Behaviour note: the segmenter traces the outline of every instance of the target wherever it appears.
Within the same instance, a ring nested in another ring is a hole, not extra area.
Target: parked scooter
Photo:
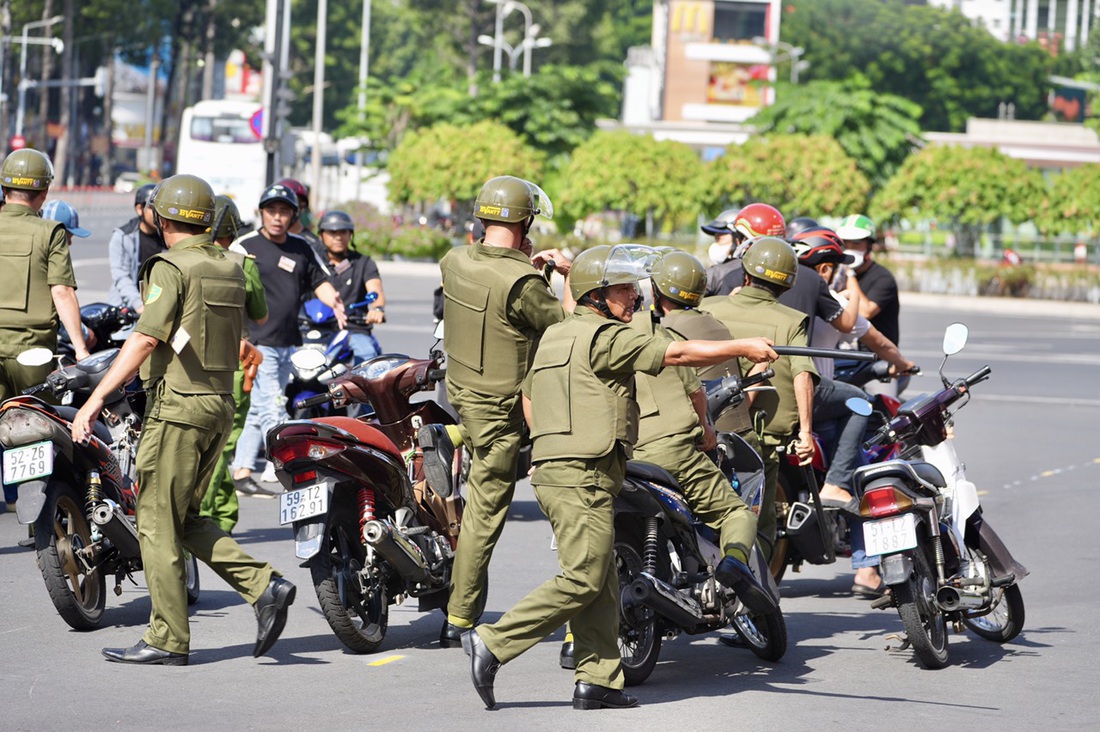
[[[855,474],[867,554],[880,557],[879,571],[891,594],[872,603],[874,608],[897,607],[908,637],[903,647],[912,646],[919,660],[928,668],[942,668],[948,664],[948,632],[952,626],[959,633],[964,626],[987,640],[1003,643],[1014,639],[1023,628],[1026,613],[1018,584],[1029,572],[1015,560],[982,514],[976,485],[966,478],[964,467],[949,436],[956,411],[968,402],[972,387],[988,378],[992,370],[987,365],[963,379],[949,381],[942,372],[949,357],[963,350],[968,334],[966,326],[957,322],[946,329],[943,345],[944,358],[939,371],[943,389],[906,401],[894,416],[871,437],[868,444],[901,443],[901,458],[859,468]],[[870,406],[861,400],[850,400],[852,408],[868,411]]]
[[[50,373],[46,382],[0,404],[0,442],[3,446],[3,478],[5,485],[18,485],[17,517],[21,524],[33,524],[37,561],[52,602],[63,619],[77,631],[97,628],[104,613],[107,575],[115,576],[115,595],[122,594],[122,580],[143,569],[134,515],[138,490],[135,459],[142,418],[133,406],[132,393],[122,387],[110,396],[86,444],[73,443],[70,428],[78,409],[73,406],[54,406],[33,395],[48,392],[59,399],[72,394],[74,403],[83,403],[99,383],[120,351],[112,348]],[[196,559],[187,557],[187,588],[189,605],[198,601],[199,585]],[[24,363],[35,366],[34,356],[43,351],[46,360],[54,358],[46,349],[33,349]]]
[[[452,567],[464,502],[456,490],[445,498],[432,492],[422,478],[422,454],[415,439],[422,424],[455,422],[452,417],[431,400],[410,402],[415,393],[433,390],[446,373],[441,367],[442,353],[434,350],[427,359],[415,359],[399,354],[385,354],[364,363],[329,383],[327,393],[297,402],[303,409],[329,400],[335,408],[354,403],[370,405],[375,411],[368,420],[336,416],[283,422],[267,434],[267,448],[285,492],[279,496],[279,523],[293,525],[297,557],[308,564],[323,614],[337,637],[352,651],[366,654],[380,647],[387,631],[389,606],[415,596],[421,611],[446,608]]]
[[[331,414],[346,414],[344,410],[335,409],[327,402],[308,407],[297,407],[296,402],[327,393],[328,383],[347,373],[354,364],[354,355],[350,345],[350,332],[345,329],[337,329],[333,310],[316,298],[305,303],[300,323],[303,333],[303,344],[290,357],[294,371],[285,391],[288,413],[294,419],[301,419],[324,416]],[[378,298],[376,293],[370,293],[363,301],[349,305],[346,310],[349,323],[365,324],[365,309]]]
[[[111,305],[106,303],[97,302],[81,306],[80,311],[81,321],[86,331],[94,335],[95,342],[88,350],[93,353],[113,348],[120,348],[125,339],[116,337],[118,332],[137,322],[140,316],[135,310],[127,307]],[[58,353],[67,359],[66,363],[73,363],[74,351],[67,331],[62,325],[59,329],[58,346]]]

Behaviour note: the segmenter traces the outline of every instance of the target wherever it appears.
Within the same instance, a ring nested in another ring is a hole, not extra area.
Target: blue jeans
[[[864,462],[861,447],[868,418],[854,413],[844,403],[852,397],[867,399],[866,393],[857,387],[843,382],[823,378],[814,390],[813,423],[818,430],[831,426],[837,434],[834,451],[830,458],[828,471],[825,478],[826,483],[836,485],[850,492],[852,488],[852,472]]]
[[[355,332],[349,332],[348,343],[353,353],[353,365],[357,366],[362,363],[381,354],[381,348],[379,343],[375,336],[371,333]]]
[[[266,454],[264,441],[268,431],[287,418],[285,389],[292,373],[290,357],[297,349],[293,347],[258,346],[264,358],[258,369],[251,396],[251,404],[231,467],[233,471],[240,469],[258,470],[257,459],[260,454]]]

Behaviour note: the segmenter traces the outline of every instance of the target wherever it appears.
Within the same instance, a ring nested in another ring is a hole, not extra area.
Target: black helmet
[[[290,188],[280,183],[276,183],[267,187],[260,197],[259,206],[261,210],[274,202],[280,201],[289,205],[293,210],[296,216],[300,209],[299,200],[295,192]]]
[[[343,211],[335,210],[330,210],[325,213],[320,220],[318,227],[318,231],[350,231],[354,232],[355,228],[354,222],[349,214]]]
[[[135,192],[134,204],[135,206],[140,205],[145,206],[150,195],[156,187],[156,185],[152,183],[147,183],[137,188]]]
[[[797,217],[787,224],[786,237],[788,241],[793,241],[797,235],[808,230],[821,228],[819,224],[814,218],[804,217]]]

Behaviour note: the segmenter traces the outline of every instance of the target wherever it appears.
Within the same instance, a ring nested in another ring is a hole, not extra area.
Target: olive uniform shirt
[[[23,204],[9,202],[0,209],[0,274],[3,278],[3,285],[0,289],[0,358],[14,358],[30,347],[45,347],[55,351],[57,343],[58,318],[49,287],[59,285],[77,288],[64,228],[62,224],[41,219],[33,209]]]
[[[635,373],[639,372],[656,376],[661,372],[664,355],[671,341],[664,337],[649,335],[617,321],[609,321],[611,326],[601,330],[593,342],[590,355],[591,366],[596,375]],[[567,460],[557,459],[537,464],[531,481],[533,485],[575,488],[583,486],[599,487],[615,495],[620,491],[625,474],[625,454],[622,445],[617,445],[611,452],[593,460]],[[605,319],[601,315],[584,306],[578,306],[573,317]],[[523,385],[523,393],[531,399],[532,374],[528,373]],[[585,425],[579,425],[575,435],[576,440],[588,441],[589,437],[584,431]],[[532,409],[539,409],[537,398],[532,401]],[[646,317],[643,312],[634,317]]]

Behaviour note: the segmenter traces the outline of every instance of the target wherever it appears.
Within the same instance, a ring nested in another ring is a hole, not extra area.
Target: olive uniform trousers
[[[478,635],[493,654],[503,663],[510,661],[550,635],[568,621],[573,635],[576,665],[575,680],[618,689],[624,686],[618,643],[619,621],[619,593],[618,574],[613,564],[614,518],[612,494],[599,487],[536,486],[534,491],[541,508],[550,521],[557,544],[560,573],[534,590],[493,624],[478,626]]]
[[[471,451],[471,465],[467,486],[460,535],[454,563],[448,613],[451,618],[462,619],[472,624],[479,618],[485,605],[489,561],[502,532],[515,489],[517,465],[522,441],[523,420],[520,394],[492,397],[473,393],[449,384],[449,397],[460,416],[468,438],[467,446]]]
[[[269,564],[252,558],[210,518],[199,515],[201,488],[207,486],[226,439],[229,422],[228,417],[223,429],[209,429],[172,421],[172,415],[157,409],[158,393],[145,421],[137,456],[139,491],[136,514],[143,564],[152,605],[149,628],[143,638],[148,645],[173,653],[188,653],[190,639],[183,548],[212,569],[251,604],[255,603],[266,589],[275,571]]]
[[[682,436],[668,436],[634,448],[634,458],[660,466],[676,478],[693,513],[702,521],[719,532],[721,550],[726,551],[733,547],[743,553],[743,560],[747,560],[756,538],[757,518],[734,491],[728,479],[707,455],[699,450],[693,441]]]
[[[234,378],[234,397],[236,405],[231,432],[214,469],[213,476],[201,501],[200,514],[211,518],[227,533],[231,533],[239,518],[239,503],[230,467],[235,451],[237,442],[242,434],[250,405],[250,393],[244,391],[244,371],[237,371]]]

